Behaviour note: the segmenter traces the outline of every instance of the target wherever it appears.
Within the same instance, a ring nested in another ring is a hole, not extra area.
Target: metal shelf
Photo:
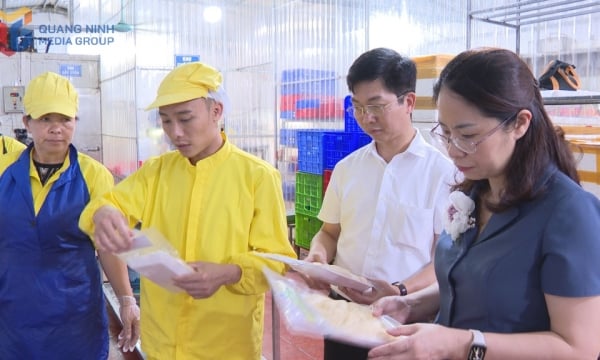
[[[471,31],[473,21],[479,21],[511,28],[515,29],[516,33],[516,53],[520,53],[520,30],[521,26],[530,25],[549,21],[575,17],[600,12],[600,0],[517,0],[510,4],[501,6],[472,10],[472,0],[467,0],[467,48],[471,48]]]
[[[575,96],[553,97],[549,97],[543,98],[544,105],[573,105],[596,104],[600,104],[600,95],[586,95],[582,96]]]

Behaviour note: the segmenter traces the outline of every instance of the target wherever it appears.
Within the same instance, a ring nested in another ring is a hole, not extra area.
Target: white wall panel
[[[44,23],[115,24],[122,18],[135,27],[133,32],[106,34],[115,38],[111,46],[68,46],[65,51],[71,54],[101,54],[101,67],[103,134],[120,147],[128,147],[134,139],[139,142],[138,151],[122,153],[131,154],[133,163],[168,149],[163,136],[157,133],[158,125],[156,113],[144,111],[144,107],[152,100],[160,81],[174,65],[174,55],[199,55],[200,59],[219,68],[225,76],[225,88],[230,95],[232,108],[225,121],[225,126],[232,142],[255,152],[276,164],[278,154],[286,151],[278,144],[279,128],[340,128],[344,121],[338,116],[316,119],[281,119],[282,73],[291,69],[312,69],[330,71],[334,87],[332,97],[342,99],[348,92],[345,82],[346,72],[353,60],[365,50],[380,46],[390,47],[409,57],[445,53],[457,53],[465,48],[467,28],[467,0],[238,0],[207,1],[175,0],[124,0],[125,7],[121,10],[121,0],[77,0],[69,18],[59,14],[39,14],[36,24]],[[539,73],[546,62],[556,57],[575,63],[586,89],[600,89],[599,44],[596,34],[600,33],[600,13],[521,27],[521,52],[530,62],[535,73]],[[498,46],[514,48],[515,34],[514,29],[478,22],[472,28],[472,46]],[[202,15],[206,5],[220,5],[223,10],[222,21],[215,23],[206,22]],[[474,9],[512,4],[516,0],[472,0]],[[63,51],[57,45],[49,51]]]

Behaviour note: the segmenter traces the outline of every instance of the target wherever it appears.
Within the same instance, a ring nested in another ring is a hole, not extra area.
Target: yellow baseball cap
[[[68,79],[53,72],[45,72],[30,81],[25,91],[23,102],[25,113],[34,119],[38,119],[44,115],[52,113],[58,113],[73,119],[76,115],[78,110],[78,94],[74,86]]]
[[[194,62],[181,65],[172,70],[163,80],[159,86],[155,100],[145,109],[148,110],[167,105],[184,102],[197,98],[206,97],[209,91],[216,91],[222,83],[222,75],[218,70],[206,64],[199,62]]]

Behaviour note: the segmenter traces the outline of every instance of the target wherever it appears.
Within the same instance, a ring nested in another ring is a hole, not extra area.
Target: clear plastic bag
[[[373,316],[369,306],[338,300],[334,300],[322,293],[309,288],[304,284],[278,274],[265,267],[263,271],[270,285],[276,306],[288,329],[292,333],[300,335],[318,338],[325,337],[350,344],[368,348],[380,345],[395,339],[395,337],[387,333],[385,329],[399,325],[394,319],[387,317],[377,318]]]
[[[195,271],[182,260],[176,250],[162,234],[156,229],[151,227],[139,231],[134,229],[134,236],[132,249],[125,252],[118,253],[117,256],[136,272],[168,290],[174,292],[184,291],[173,284],[172,278]]]

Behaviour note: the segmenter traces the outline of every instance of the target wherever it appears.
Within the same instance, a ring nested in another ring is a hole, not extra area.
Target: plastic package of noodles
[[[319,338],[325,337],[350,344],[370,348],[392,341],[395,337],[387,333],[386,329],[400,325],[392,317],[374,317],[369,306],[341,300],[333,300],[326,295],[310,288],[305,284],[280,275],[267,268],[263,270],[269,283],[278,310],[286,326],[291,333],[310,337]]]
[[[131,268],[148,279],[166,289],[173,292],[180,292],[183,290],[175,286],[172,279],[175,277],[193,272],[194,270],[180,258],[176,250],[162,234],[162,233],[155,228],[152,227],[141,230],[134,230],[134,236],[131,250],[115,254]]]

